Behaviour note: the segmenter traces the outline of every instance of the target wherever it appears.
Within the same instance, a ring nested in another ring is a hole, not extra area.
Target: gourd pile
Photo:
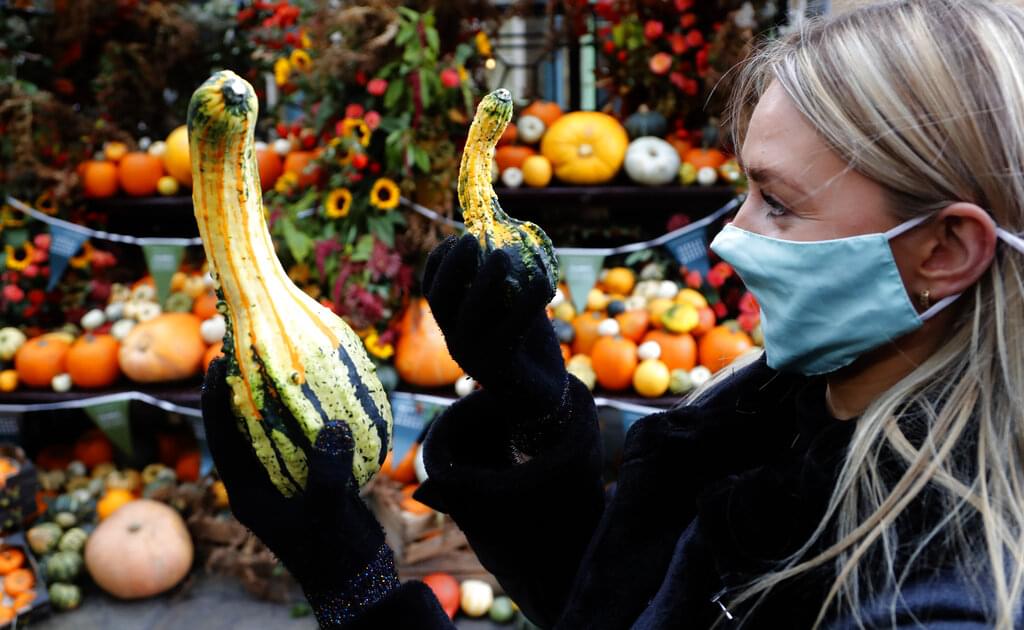
[[[0,393],[20,388],[44,388],[62,392],[72,389],[97,390],[112,387],[124,378],[137,383],[169,382],[194,377],[220,352],[225,331],[225,319],[217,311],[217,301],[209,274],[197,270],[177,272],[171,277],[169,296],[161,304],[152,278],[148,276],[131,285],[112,283],[104,308],[89,310],[77,324],[67,324],[61,329],[28,338],[20,329],[9,327],[0,329]]]
[[[736,321],[717,322],[715,313],[702,293],[667,279],[638,280],[633,271],[625,266],[605,270],[598,286],[589,291],[585,312],[577,313],[569,296],[568,286],[562,285],[548,309],[569,371],[592,389],[598,388],[610,392],[623,392],[632,389],[641,396],[653,398],[668,394],[681,395],[704,383],[716,372],[747,352],[753,352],[762,340],[756,327],[749,336]]]
[[[121,142],[108,142],[101,152],[79,165],[78,171],[86,198],[105,198],[115,196],[120,192],[133,197],[177,194],[181,186],[191,186],[191,175],[186,131],[183,126],[171,132],[165,141],[152,141],[149,137],[140,138],[133,147]]]
[[[519,118],[504,131],[499,140],[491,173],[492,180],[511,188],[548,186],[554,181],[572,185],[598,185],[610,182],[623,170],[632,183],[647,186],[661,186],[674,184],[710,186],[715,184],[739,186],[743,184],[742,173],[735,160],[715,148],[695,147],[676,133],[669,133],[667,119],[661,114],[643,107],[621,123],[610,115],[598,112],[563,112],[555,102],[536,101],[523,109]]]

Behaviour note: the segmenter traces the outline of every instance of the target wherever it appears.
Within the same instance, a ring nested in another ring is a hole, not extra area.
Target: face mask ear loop
[[[884,234],[887,240],[891,240],[908,231],[916,227],[922,223],[932,218],[932,215],[924,215],[907,221],[885,232]]]
[[[1018,251],[1024,254],[1024,239],[1002,228],[998,227],[996,229],[998,238],[999,238]]]
[[[940,300],[919,316],[922,321],[927,321],[958,299],[962,294],[958,293],[946,297]]]

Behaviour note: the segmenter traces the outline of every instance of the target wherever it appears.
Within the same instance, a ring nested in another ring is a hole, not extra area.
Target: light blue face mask
[[[959,294],[947,296],[919,315],[911,302],[898,270],[889,241],[931,217],[926,216],[908,221],[886,232],[822,241],[801,242],[770,238],[727,225],[709,246],[715,253],[733,267],[759,303],[768,365],[775,369],[811,375],[828,373],[848,365],[864,353],[918,329],[926,321],[958,298]],[[997,227],[999,238],[1024,253],[1024,240]]]

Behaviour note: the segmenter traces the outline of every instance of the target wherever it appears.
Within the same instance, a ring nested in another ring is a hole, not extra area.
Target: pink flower
[[[38,249],[44,250],[48,250],[50,246],[51,242],[51,235],[47,233],[41,233],[36,235],[33,239],[33,245]]]
[[[379,78],[375,78],[368,81],[366,88],[368,93],[373,96],[382,96],[386,91],[388,87],[388,83],[386,80]]]
[[[663,75],[667,73],[671,67],[672,63],[672,56],[664,52],[659,52],[652,56],[649,63],[650,70],[657,75]]]
[[[674,54],[679,55],[683,54],[688,48],[685,36],[677,32],[673,32],[668,37],[669,44]]]
[[[49,258],[48,250],[44,249],[35,249],[32,253],[31,259],[33,263],[45,263]]]
[[[733,276],[734,272],[732,267],[727,263],[722,261],[715,264],[713,268],[717,273],[721,274],[723,278],[729,278]]]
[[[458,87],[460,83],[460,79],[457,71],[450,68],[443,69],[440,74],[440,79],[443,86],[450,89]]]
[[[364,121],[370,130],[376,130],[379,126],[381,121],[381,117],[380,113],[375,110],[371,110],[366,112],[364,116]]]
[[[688,287],[694,289],[698,289],[702,286],[703,281],[699,272],[695,270],[686,273],[685,280]]]
[[[691,30],[686,36],[686,40],[690,47],[695,48],[701,47],[704,43],[704,39],[703,35],[700,31],[696,30]]]
[[[644,26],[644,36],[649,40],[655,40],[663,34],[664,26],[662,22],[657,20],[648,20]]]
[[[40,289],[33,289],[28,292],[28,299],[31,304],[37,306],[45,301],[46,295],[44,291]]]
[[[717,319],[724,319],[728,314],[728,309],[725,303],[720,301],[713,305],[713,309],[715,313]]]
[[[24,299],[25,295],[24,291],[16,285],[10,284],[4,286],[2,293],[3,296],[6,301],[16,303],[21,301]]]
[[[745,332],[749,333],[753,331],[760,322],[760,316],[756,313],[741,313],[737,319],[740,326]]]
[[[724,285],[726,278],[719,269],[713,268],[707,273],[707,283],[712,287],[717,289]]]
[[[359,118],[363,116],[365,109],[361,104],[354,103],[347,106],[345,110],[345,118]]]
[[[693,0],[675,0],[676,10],[680,12],[686,11],[693,7]]]
[[[22,273],[25,277],[30,279],[38,277],[40,273],[40,269],[38,265],[31,264],[24,269]]]
[[[739,304],[739,308],[741,312],[746,313],[756,314],[760,312],[760,308],[758,303],[752,293],[746,292],[741,298]]]

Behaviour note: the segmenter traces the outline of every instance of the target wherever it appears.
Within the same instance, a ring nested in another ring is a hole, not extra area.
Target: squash
[[[83,550],[89,536],[84,529],[78,527],[74,527],[64,532],[58,543],[58,549],[61,551],[69,551],[79,553]]]
[[[82,555],[76,551],[64,551],[62,550],[55,553],[45,560],[45,568],[47,580],[59,582],[70,582],[76,579],[82,570],[83,562]]]
[[[137,325],[126,335],[119,352],[119,363],[122,371],[131,380],[142,383],[147,383],[178,380],[194,376],[199,370],[201,361],[207,347],[200,336],[200,320],[190,313],[164,313]]]
[[[26,538],[32,551],[38,555],[44,555],[56,549],[64,530],[57,524],[47,522],[32,527],[26,533]]]
[[[102,521],[109,517],[122,507],[136,500],[134,494],[129,490],[121,488],[114,488],[107,491],[97,504],[96,510],[99,520]]]
[[[680,160],[677,152],[668,142],[656,137],[647,136],[638,138],[630,144],[626,154],[624,166],[628,175],[634,182],[645,185],[654,186],[670,184],[677,176],[680,165]]]
[[[461,163],[458,181],[458,196],[467,230],[479,240],[484,255],[493,250],[501,249],[508,253],[517,271],[524,271],[529,278],[546,277],[552,296],[559,280],[558,263],[551,240],[537,225],[510,218],[501,207],[490,180],[490,169],[497,141],[511,119],[513,107],[510,91],[500,88],[484,97],[478,107],[469,131]],[[512,271],[508,279],[513,286],[520,274]]]
[[[65,339],[56,335],[45,335],[25,342],[17,351],[14,358],[19,381],[31,387],[50,387],[53,378],[65,372],[66,356],[71,344]]]
[[[0,362],[5,362],[11,360],[15,355],[18,350],[27,340],[25,334],[17,328],[11,327],[0,328]]]
[[[287,497],[305,487],[307,472],[305,448],[315,442],[321,428],[329,421],[345,422],[354,438],[353,477],[360,486],[368,482],[385,458],[391,438],[392,420],[389,402],[361,340],[338,316],[296,286],[288,277],[275,252],[265,218],[253,139],[258,107],[253,86],[231,71],[220,71],[199,87],[191,97],[188,114],[195,215],[227,325],[223,344],[234,413],[275,486]],[[193,367],[197,370],[205,347],[197,336],[200,348]],[[490,173],[490,153],[485,168]]]
[[[641,105],[638,110],[628,117],[624,122],[624,126],[631,139],[634,139],[646,136],[662,137],[666,134],[668,126],[667,120],[664,115],[657,111],[650,110],[647,105]]]
[[[123,599],[134,599],[152,596],[170,589],[188,574],[193,558],[193,545],[187,528],[181,516],[172,508],[162,503],[146,499],[141,499],[125,506],[99,524],[86,543],[85,552],[85,565],[93,580],[108,593]],[[194,171],[194,184],[199,185]]]
[[[62,583],[54,583],[49,586],[48,592],[52,605],[59,610],[71,610],[77,608],[81,602],[81,591],[78,585]]]
[[[562,116],[549,127],[542,140],[540,152],[552,162],[555,176],[566,183],[588,185],[605,183],[614,178],[622,165],[629,141],[626,131],[617,120],[607,114],[596,112],[574,112]]]
[[[120,344],[114,337],[108,334],[89,334],[81,336],[70,348],[66,358],[66,370],[75,386],[85,388],[105,388],[114,384],[121,375],[118,356]]]
[[[442,331],[434,319],[426,299],[418,298],[411,302],[402,318],[399,328],[399,339],[396,345],[395,356],[395,367],[402,380],[421,387],[443,387],[453,385],[464,372],[450,355]]]
[[[25,557],[24,552],[15,547],[8,547],[0,550],[0,574],[6,574],[19,568],[24,564]]]

